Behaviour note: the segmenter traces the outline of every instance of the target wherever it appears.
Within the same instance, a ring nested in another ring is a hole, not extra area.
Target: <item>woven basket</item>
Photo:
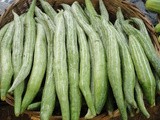
[[[158,42],[156,34],[150,21],[140,12],[136,6],[132,4],[122,0],[104,0],[105,4],[110,15],[110,17],[114,22],[116,13],[118,7],[121,7],[124,14],[125,18],[136,17],[141,18],[144,22],[152,39],[153,44],[157,52],[160,54],[160,46]],[[27,11],[28,8],[31,2],[31,0],[15,0],[15,1],[5,12],[0,18],[0,28],[4,26],[7,23],[13,20],[13,16],[12,11],[13,10],[20,15],[21,14]],[[59,8],[60,4],[63,3],[72,4],[75,0],[48,0],[48,1],[55,9]],[[32,120],[39,120],[39,112],[31,111],[24,112],[30,116]],[[108,115],[104,113],[94,118],[93,120],[107,120],[111,119],[110,116],[106,116]],[[8,95],[6,101],[6,102],[12,106],[14,105],[14,98],[10,95]],[[113,115],[112,117],[116,119],[113,120],[119,120],[115,118],[119,116],[120,116],[119,112],[120,111],[116,110]],[[95,7],[98,11],[98,0],[92,0]],[[58,116],[53,116],[55,117],[51,117],[51,120],[59,120],[62,118]],[[84,0],[77,0],[79,3],[84,4]],[[155,108],[158,112],[157,108],[158,110],[160,107],[160,105],[159,105]],[[152,118],[154,119],[149,119],[152,120],[156,120],[156,118]],[[39,2],[37,2],[38,7],[39,6]],[[81,118],[81,120],[85,119],[83,118]],[[138,119],[141,120],[142,120],[142,118]],[[157,120],[160,119],[159,117]],[[137,118],[136,120],[138,120]],[[145,120],[144,118],[143,120]]]

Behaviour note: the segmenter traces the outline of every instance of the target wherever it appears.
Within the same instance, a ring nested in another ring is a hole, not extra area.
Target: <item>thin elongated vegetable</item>
[[[131,54],[135,68],[138,79],[139,82],[142,88],[144,94],[147,100],[151,106],[154,106],[155,104],[155,90],[156,86],[155,83],[155,79],[151,70],[148,59],[147,58],[142,47],[138,41],[136,37],[137,36],[131,35],[129,37],[129,45]]]
[[[107,21],[109,21],[109,15],[107,10],[104,4],[103,0],[99,0],[99,5],[101,16],[102,17]]]
[[[74,3],[74,6],[81,16],[85,22],[89,24],[89,18],[85,13],[81,6],[80,5],[76,0]]]
[[[91,69],[90,64],[90,58],[89,47],[87,41],[87,39],[84,32],[81,27],[80,27],[77,22],[77,27],[78,41],[80,48],[80,77],[79,86],[82,93],[86,101],[88,107],[93,115],[93,118],[96,114],[96,113],[93,100],[92,97],[90,86],[90,73]]]
[[[146,27],[142,19],[136,18],[131,18],[131,19],[138,27],[140,31],[144,36],[145,34],[146,39],[150,41],[151,43],[151,39],[148,32]]]
[[[145,35],[132,26],[129,24],[126,23],[122,24],[124,31],[129,35],[137,35],[135,36],[143,48],[146,55],[149,61],[157,73],[160,74],[160,58],[156,52],[154,47],[151,41],[146,38]]]
[[[14,30],[14,23],[11,23],[4,36],[1,42],[0,51],[0,55],[1,55],[0,59],[2,60],[0,60],[1,64],[0,62],[1,66],[1,100],[3,100],[3,102],[6,98],[7,92],[10,86],[11,81],[13,73],[12,61],[11,54],[11,47],[13,38]]]
[[[92,64],[94,64],[94,60],[92,48],[90,39],[89,41],[88,39],[89,50],[90,54],[91,65],[91,69],[92,71]],[[94,117],[96,114],[96,109],[95,111],[95,115],[93,113],[89,108],[86,115],[85,114],[85,119],[90,119]],[[92,91],[94,91],[94,85],[93,77],[93,73],[91,72],[90,75],[91,73],[90,77],[91,76],[90,80],[91,79],[90,83],[91,81],[91,86],[90,84],[91,87],[91,91],[92,95],[93,97],[94,92],[93,93]],[[92,98],[92,99],[93,99],[94,98]],[[93,101],[94,103],[94,100]],[[95,108],[95,107],[94,106],[94,108]]]
[[[70,84],[69,90],[70,102],[71,120],[79,120],[81,108],[81,96],[79,86],[79,54],[78,50],[77,39],[76,24],[75,19],[74,19],[72,14],[71,11],[67,10],[65,10],[64,14],[66,27],[67,33],[66,31],[67,39],[67,52],[68,64],[69,86]]]
[[[70,10],[72,8],[67,4],[63,4],[65,3],[61,4],[61,6],[62,6],[64,10]]]
[[[41,102],[38,102],[30,104],[27,108],[27,110],[38,110],[36,109],[40,108],[41,104]]]
[[[102,24],[100,17],[94,9],[94,8],[90,0],[86,0],[86,6],[89,16],[91,23],[93,27],[99,35],[102,41],[103,45],[105,49],[106,54],[107,52],[107,43],[106,43],[108,38],[108,34],[106,34],[106,32]],[[108,22],[109,18],[108,18],[109,16],[106,8],[105,7],[104,3],[102,2],[104,1],[99,1],[100,6],[101,16],[102,17]],[[107,85],[108,87],[108,79],[107,81]],[[109,88],[105,88],[107,89]]]
[[[5,34],[7,30],[10,25],[10,23],[6,24],[3,28],[0,29],[0,44],[2,40],[4,35],[5,35]]]
[[[120,25],[120,20],[118,18],[115,22],[114,26],[121,36],[122,38],[123,36],[123,38],[128,45],[128,41],[129,42],[126,34],[123,29],[121,23]]]
[[[35,8],[36,0],[33,0],[28,12],[27,12],[25,20],[25,26],[28,26],[26,27],[25,28],[25,41],[24,45],[23,60],[22,66],[20,70],[11,87],[9,90],[9,92],[13,91],[21,82],[25,80],[25,79],[28,75],[30,72],[32,66],[33,56],[35,44],[36,32],[35,25],[35,21],[33,17],[34,16],[34,12]]]
[[[38,23],[37,26],[37,35],[35,47],[34,59],[33,66],[30,78],[29,79],[27,86],[27,89],[22,102],[21,112],[22,114],[33,100],[37,94],[39,90],[45,73],[46,67],[46,60],[47,62],[46,53],[47,55],[46,50],[47,52],[46,47],[46,40],[44,30],[41,24]]]
[[[35,15],[41,19],[46,21],[44,22],[47,22],[48,25],[51,30],[55,32],[55,24],[54,23],[48,15],[42,12],[40,8],[36,7],[35,8]]]
[[[105,20],[103,20],[103,24],[107,31],[108,31],[109,37],[108,39],[107,58],[108,75],[110,84],[113,91],[114,96],[118,107],[122,116],[122,118],[123,120],[127,120],[127,116],[126,107],[124,101],[122,86],[121,69],[120,57],[119,53],[119,49],[118,44],[116,38],[116,34],[115,34],[113,29],[109,23],[106,24]]]
[[[63,15],[63,11],[60,11],[55,18],[56,28],[54,39],[54,70],[54,75],[56,87],[56,91],[60,104],[62,116],[62,119],[66,120],[70,120],[69,100],[68,93],[68,76],[67,65],[66,56],[65,39],[65,27]]]
[[[15,31],[13,39],[12,52],[12,59],[13,67],[14,75],[14,79],[16,78],[20,70],[22,65],[23,52],[23,48],[24,32],[24,25],[22,19],[14,12],[13,11],[14,19],[15,27]],[[21,104],[22,100],[22,96],[24,89],[24,82],[20,83],[14,91],[14,111],[16,116],[19,116],[20,114]]]
[[[134,67],[131,56],[129,52],[128,46],[124,38],[125,37],[121,35],[123,34],[119,34],[118,30],[117,32],[116,29],[112,26],[111,26],[114,31],[115,34],[117,38],[116,37],[119,46],[120,54],[121,62],[122,72],[123,84],[123,88],[125,99],[129,105],[130,105],[134,108],[138,108],[137,107],[134,97],[134,93],[135,81],[135,72]]]
[[[54,19],[57,13],[48,2],[44,0],[40,0],[40,2],[42,6],[42,7],[45,12],[52,20],[53,22],[54,20]]]
[[[3,38],[3,37],[5,34],[10,24],[9,22],[8,24],[7,24],[2,28],[0,30],[0,45],[1,47],[1,42]],[[0,65],[0,79],[1,77],[1,63]],[[0,91],[1,91],[1,78],[0,80]],[[1,96],[1,92],[0,92],[0,96]],[[1,51],[0,53],[1,54]],[[1,57],[1,55],[0,56]],[[0,58],[0,59],[1,59],[1,58]]]
[[[124,16],[123,15],[120,7],[119,6],[116,14],[117,19],[119,19],[120,24],[123,24],[124,20]]]
[[[141,112],[148,118],[150,117],[150,116],[145,106],[143,99],[143,94],[140,86],[138,82],[139,81],[136,81],[135,90],[135,92],[137,104]]]
[[[49,120],[51,116],[55,106],[56,95],[55,92],[55,84],[53,72],[53,40],[54,32],[50,29],[49,28],[46,21],[43,20],[39,18],[35,18],[38,23],[41,23],[45,31],[46,36],[48,45],[47,52],[47,65],[46,78],[44,87],[42,97],[41,105],[40,116],[41,120]]]
[[[124,16],[123,15],[120,7],[119,6],[116,14],[117,20],[116,20],[114,25],[118,32],[119,30],[120,34],[124,34],[121,36],[124,36],[126,40],[127,44],[129,42],[127,36],[122,27],[122,25],[125,20],[124,21]]]
[[[114,96],[119,109],[122,116],[122,119],[126,120],[127,118],[127,114],[126,107],[124,101],[122,89],[122,82],[121,77],[120,62],[119,49],[118,44],[116,40],[116,35],[114,34],[114,30],[111,24],[108,20],[108,18],[105,12],[103,11],[106,11],[104,5],[100,4],[101,16],[102,26],[104,27],[106,36],[108,36],[108,40],[106,42],[107,50],[106,48],[107,56],[107,67],[108,72],[109,82],[113,91]],[[115,50],[112,50],[113,49]],[[114,61],[115,60],[117,61]]]
[[[103,75],[105,76],[101,76],[101,80],[97,80],[93,78],[94,83],[93,90],[94,90],[93,92],[94,102],[97,115],[98,114],[100,113],[105,103],[107,96],[108,83],[106,67],[106,62],[104,62],[104,66],[103,70],[104,74]],[[98,15],[95,10],[90,0],[85,0],[86,7],[90,15],[90,20],[92,25],[94,29],[98,34],[100,37],[100,41],[102,45],[102,49],[104,50],[104,56],[103,56],[106,61],[106,48],[107,50],[106,46],[106,42],[107,36],[105,36],[103,27],[102,26],[100,18],[97,17]],[[94,49],[93,47],[93,43],[91,41],[92,50]],[[102,85],[103,84],[105,85],[101,86],[101,89],[98,87],[100,87],[99,85]],[[96,83],[99,82],[99,84],[98,86]],[[99,92],[97,92],[97,89],[99,89]],[[93,53],[93,57],[95,54],[96,53]],[[102,43],[101,41],[102,39]],[[103,47],[104,45],[104,49]],[[94,59],[95,61],[95,58]],[[101,94],[102,93],[104,94]]]
[[[104,22],[108,23],[106,24],[110,23],[109,20],[109,15],[107,10],[102,0],[100,0],[99,3],[100,11],[101,15],[100,19],[101,17],[100,21],[101,19],[100,23],[101,21],[102,25],[98,27],[100,28],[98,29],[102,29],[102,28],[104,29],[100,31],[103,32],[103,36],[104,36],[102,40],[103,42],[103,44],[105,48],[106,53],[106,57],[108,57],[107,54],[107,47],[108,45],[107,40],[109,39],[109,35],[108,32],[104,26],[103,23]]]
[[[86,23],[81,14],[79,10],[76,8],[74,2],[72,5],[72,10],[75,17],[82,28],[88,36],[91,44],[91,48],[93,53],[93,58],[94,60],[92,66],[92,79],[94,83],[93,96],[95,108],[97,113],[100,113],[105,103],[106,98],[103,97],[106,96],[107,88],[106,90],[107,85],[106,64],[106,58],[105,51],[103,47],[103,45],[99,36],[96,32],[90,25]],[[93,34],[90,34],[91,33]]]

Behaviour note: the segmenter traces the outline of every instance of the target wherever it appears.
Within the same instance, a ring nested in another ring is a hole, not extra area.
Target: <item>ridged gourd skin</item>
[[[13,74],[13,67],[12,62],[11,51],[11,47],[13,40],[14,29],[15,29],[14,23],[11,23],[9,27],[4,35],[4,36],[1,42],[0,51],[0,55],[2,56],[0,56],[1,72],[1,79],[0,77],[1,81],[1,99],[3,102],[6,98],[7,93],[10,86]]]
[[[13,38],[12,49],[12,60],[14,75],[14,79],[16,78],[21,68],[22,64],[23,52],[24,36],[24,22],[25,16],[20,18],[20,16],[18,16],[14,11],[13,13],[14,17],[15,31]],[[25,84],[24,80],[22,83],[21,82],[14,91],[14,112],[17,117],[20,115],[21,106],[22,100],[22,95],[24,91]]]
[[[123,82],[122,80],[123,86],[123,90],[126,102],[134,108],[137,108],[137,105],[135,101],[134,94],[135,80],[136,82],[135,75],[135,71],[131,56],[129,50],[128,44],[127,44],[124,36],[122,35],[124,34],[119,34],[119,32],[112,26],[113,29],[115,33],[117,38],[116,37],[119,47],[120,52],[121,66],[122,70],[122,74]]]
[[[23,113],[31,103],[33,101],[37,94],[41,86],[42,82],[43,79],[45,74],[47,61],[47,56],[46,39],[44,30],[41,24],[37,23],[36,26],[37,24],[37,33],[34,54],[34,60],[32,69],[31,74],[29,78],[29,81],[28,82],[26,91],[22,101],[21,113]]]
[[[34,48],[35,48],[36,31],[34,15],[35,8],[36,2],[36,0],[33,0],[29,9],[27,13],[26,12],[25,23],[25,40],[24,44],[23,61],[22,66],[16,78],[15,78],[13,83],[10,89],[9,88],[9,92],[13,91],[21,82],[25,80],[25,79],[29,74],[31,70],[33,61]]]
[[[146,55],[149,61],[155,70],[158,74],[159,76],[160,74],[160,58],[156,52],[156,51],[150,39],[151,38],[146,37],[148,36],[144,34],[139,31],[131,25],[125,22],[123,23],[125,24],[122,24],[124,31],[129,35],[137,35],[135,36],[143,48]]]
[[[80,51],[80,77],[79,86],[82,93],[84,97],[88,107],[90,110],[92,114],[92,117],[96,116],[96,113],[93,100],[92,97],[92,95],[90,87],[90,76],[91,68],[90,63],[91,65],[90,60],[91,59],[90,56],[89,45],[88,45],[86,36],[84,32],[81,27],[80,27],[77,22],[77,28],[78,40]]]
[[[92,92],[93,92],[93,96],[94,96],[94,104],[95,104],[96,113],[99,114],[102,110],[104,105],[107,97],[107,92],[108,90],[107,90],[107,87],[108,87],[107,71],[106,70],[107,70],[107,64],[106,64],[106,49],[105,48],[107,48],[105,47],[107,45],[105,43],[107,38],[105,35],[103,30],[103,27],[102,27],[101,19],[97,17],[98,15],[93,6],[93,5],[90,0],[85,0],[86,9],[88,10],[89,13],[89,19],[90,19],[91,25],[93,29],[95,32],[92,33],[97,34],[97,38],[96,39],[97,39],[97,44],[99,42],[99,49],[102,49],[102,51],[101,51],[102,53],[101,53],[101,58],[103,58],[103,61],[101,61],[101,65],[99,64],[99,68],[97,67],[98,68],[97,71],[100,70],[100,69],[99,70],[100,66],[103,68],[102,68],[100,73],[101,74],[101,79],[100,76],[96,78],[96,76],[94,76],[95,73],[94,72],[92,76],[94,77],[92,78],[94,83],[94,85],[93,85],[93,91]],[[92,39],[88,39],[91,40],[91,50],[93,51],[93,59],[94,59],[94,61],[93,64],[95,64],[96,63],[98,65],[96,61],[96,59],[98,59],[98,57],[97,58],[94,57],[97,55],[95,53],[97,52],[98,53],[99,50],[98,50],[98,48],[96,49],[95,45],[93,46],[93,42],[92,42],[93,38]],[[101,65],[105,65],[102,67]],[[93,68],[94,69],[94,67]]]
[[[70,116],[69,99],[69,86],[68,76],[67,61],[66,54],[65,37],[66,32],[65,30],[65,26],[63,14],[63,11],[61,11],[56,15],[55,19],[56,29],[54,37],[54,70],[54,75],[56,88],[56,92],[59,100],[62,116],[62,119],[65,120],[70,120]]]
[[[44,0],[40,0],[40,3],[42,7],[46,14],[50,17],[53,22],[55,18],[55,17],[57,14],[57,13],[53,8],[48,2]]]
[[[2,41],[4,35],[4,36],[10,24],[10,23],[6,24],[3,28],[0,29],[0,46],[1,46],[1,41]],[[1,78],[1,64],[0,64],[0,78]],[[0,79],[0,86],[1,86],[1,79]],[[0,91],[1,91],[1,87],[0,87]],[[0,92],[0,96],[1,96],[1,92]],[[0,52],[0,54],[2,53]],[[0,55],[1,58],[1,55]],[[2,59],[0,58],[0,59]]]
[[[91,64],[92,68],[92,80],[94,83],[94,87],[92,87],[93,95],[94,103],[96,110],[97,113],[100,113],[101,109],[104,105],[106,98],[104,97],[107,92],[106,87],[107,83],[106,78],[107,80],[106,71],[106,60],[105,51],[103,47],[103,45],[98,34],[96,32],[92,27],[91,25],[87,24],[80,13],[75,6],[74,2],[72,5],[72,11],[75,17],[78,22],[89,38],[89,40],[91,43],[92,50],[93,54],[93,63],[95,64]]]
[[[138,27],[139,31],[144,35],[145,35],[145,36],[151,43],[151,39],[148,32],[146,27],[142,19],[137,18],[133,17],[131,18],[131,22],[135,23]]]
[[[0,44],[2,40],[4,35],[5,35],[5,34],[7,30],[10,25],[10,23],[6,24],[3,28],[0,29]]]
[[[138,82],[138,80],[136,80],[135,91],[136,99],[138,107],[143,114],[148,118],[150,117],[150,116],[145,106],[143,98],[143,93],[140,86]]]
[[[115,35],[113,28],[111,27],[113,26],[108,23],[106,24],[105,20],[103,20],[103,24],[108,32],[109,36],[108,40],[107,53],[107,66],[109,82],[113,91],[114,96],[119,110],[120,110],[121,115],[123,120],[127,120],[127,114],[126,107],[124,99],[123,91],[122,87],[122,83],[121,68],[120,55],[119,50],[118,43],[116,39],[116,33]]]
[[[129,37],[129,45],[130,51],[132,58],[135,68],[135,69],[138,79],[139,82],[141,87],[142,87],[142,90],[148,102],[151,106],[154,106],[155,104],[155,92],[156,88],[155,79],[151,70],[149,62],[146,56],[142,47],[138,41],[136,37],[137,36],[131,35]]]
[[[70,110],[71,120],[79,120],[81,108],[81,95],[79,87],[79,54],[77,40],[77,36],[76,23],[74,18],[73,15],[70,10],[65,10],[64,13],[65,22],[66,32],[66,41],[67,49],[66,47],[67,53],[68,73],[69,83],[69,87],[70,105]]]
[[[42,12],[42,10],[36,6],[35,9],[35,13],[36,17],[37,17],[41,19],[46,21],[48,25],[48,26],[51,30],[55,32],[55,26],[56,28],[54,21],[51,20],[51,19],[46,13]]]
[[[124,99],[122,86],[121,69],[120,57],[119,48],[116,36],[113,31],[114,31],[113,26],[109,21],[108,14],[106,9],[102,1],[100,1],[100,5],[101,17],[102,24],[104,28],[105,35],[107,36],[106,45],[107,65],[108,76],[110,85],[113,91],[113,94],[116,100],[116,102],[120,111],[121,115],[122,115],[122,119],[125,120],[127,119],[127,113],[125,104]],[[107,106],[111,108],[111,113],[113,108],[112,103],[111,104],[111,105]],[[112,69],[113,65],[115,68],[115,65],[117,69]],[[115,59],[118,60],[114,62],[114,64],[112,63]],[[113,54],[116,56],[111,56],[109,55]],[[114,76],[112,76],[116,74],[117,78]],[[113,43],[112,45],[111,47],[111,43]],[[111,60],[112,58],[113,60],[113,61]],[[114,85],[115,83],[116,85],[116,86]],[[111,42],[112,41],[114,42]]]
[[[41,120],[49,120],[53,112],[55,105],[56,98],[55,87],[55,83],[53,71],[53,43],[54,33],[51,28],[50,30],[48,23],[47,25],[47,21],[44,20],[38,17],[35,17],[36,21],[42,25],[44,29],[46,38],[47,40],[47,45],[48,43],[47,50],[47,66],[46,73],[45,84],[43,90],[42,98],[41,103],[40,116]],[[33,105],[33,108],[31,105],[30,109],[34,108],[34,106],[37,107],[35,106],[37,105]]]

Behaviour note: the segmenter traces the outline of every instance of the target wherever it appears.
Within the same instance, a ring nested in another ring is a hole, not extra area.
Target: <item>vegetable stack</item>
[[[133,116],[139,109],[148,119],[150,116],[145,106],[144,98],[151,107],[156,106],[155,99],[156,93],[160,93],[160,59],[153,45],[145,25],[141,19],[137,18],[132,18],[125,20],[120,7],[118,8],[116,21],[114,23],[110,20],[108,12],[102,0],[99,0],[99,8],[100,14],[95,10],[90,0],[85,0],[86,7],[83,9],[80,4],[76,1],[72,5],[62,4],[62,10],[55,11],[49,3],[43,0],[40,0],[41,10],[36,4],[36,0],[33,0],[28,12],[20,16],[19,16],[13,11],[14,19],[15,20],[7,24],[0,30],[0,87],[1,100],[5,100],[8,93],[13,94],[14,98],[15,115],[18,116],[26,110],[40,110],[40,116],[41,120],[49,120],[53,113],[57,115],[61,114],[63,120],[77,120],[84,115],[86,119],[91,119],[102,112],[106,110],[111,117],[113,112],[113,111],[118,108],[121,114],[122,120],[128,120],[128,112]]]

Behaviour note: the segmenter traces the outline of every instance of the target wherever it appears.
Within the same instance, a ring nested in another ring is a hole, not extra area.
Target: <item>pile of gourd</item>
[[[15,20],[7,24],[0,30],[0,80],[1,100],[5,100],[8,92],[14,95],[14,101],[15,115],[18,116],[23,113],[26,109],[34,109],[40,106],[40,116],[41,120],[49,120],[49,119],[53,112],[57,101],[59,102],[62,118],[64,120],[77,120],[80,118],[81,108],[83,108],[85,103],[88,108],[88,112],[85,116],[86,119],[90,119],[101,113],[103,108],[107,105],[107,110],[110,116],[115,109],[115,102],[120,112],[123,120],[127,120],[127,112],[132,113],[139,110],[148,118],[150,116],[145,107],[143,98],[145,99],[150,106],[155,106],[155,94],[160,91],[160,81],[159,77],[160,73],[160,59],[153,45],[147,30],[142,20],[138,18],[132,18],[126,21],[124,18],[120,8],[118,8],[117,14],[117,18],[114,24],[109,21],[109,16],[106,8],[102,0],[99,0],[99,5],[100,15],[96,12],[90,0],[85,0],[85,6],[84,10],[77,1],[70,6],[66,4],[62,4],[63,9],[60,9],[56,12],[47,1],[40,0],[43,11],[40,8],[36,7],[36,0],[33,0],[28,12],[19,16],[13,11],[14,19]],[[39,92],[42,91],[42,96],[40,102],[33,103],[33,101]]]

